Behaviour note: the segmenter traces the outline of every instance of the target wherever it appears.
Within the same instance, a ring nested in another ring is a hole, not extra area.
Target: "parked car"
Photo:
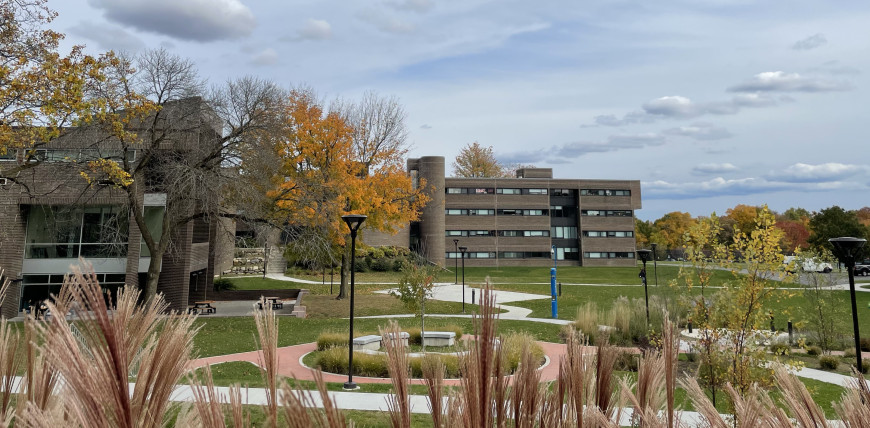
[[[859,275],[864,276],[870,275],[870,259],[865,259],[861,261],[857,261],[854,270],[855,275]]]
[[[802,260],[801,270],[807,272],[814,272],[829,273],[833,271],[833,268],[831,264],[827,262],[818,261],[813,258],[806,258]],[[788,268],[789,273],[794,273],[793,267],[797,265],[798,259],[796,256],[785,256],[783,263],[792,267]]]

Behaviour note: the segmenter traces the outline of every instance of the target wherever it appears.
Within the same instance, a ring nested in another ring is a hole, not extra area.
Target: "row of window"
[[[551,237],[565,239],[576,239],[578,230],[577,227],[569,226],[553,226],[550,231],[542,230],[445,230],[445,236],[450,237],[490,237],[494,236],[505,237]],[[635,236],[633,231],[588,231],[583,231],[583,237],[631,238]]]
[[[631,196],[631,191],[629,190],[598,189],[581,189],[580,192],[581,196]]]
[[[33,159],[44,162],[83,162],[100,159],[108,159],[120,161],[124,158],[124,151],[121,149],[99,149],[93,148],[71,149],[53,149],[35,149]],[[131,149],[126,151],[126,157],[128,161],[134,162],[136,158],[136,150]],[[7,150],[7,153],[1,159],[15,159],[17,152],[14,150]]]
[[[595,259],[632,259],[636,256],[634,252],[584,252],[584,258]]]
[[[632,210],[581,210],[581,216],[603,216],[628,217],[632,216]]]
[[[547,216],[552,214],[552,217],[573,217],[576,213],[576,208],[564,206],[552,206],[550,210],[544,209],[463,209],[449,208],[444,210],[446,215],[465,215],[488,216],[494,215],[515,216]],[[632,217],[632,210],[581,210],[581,216],[601,216]]]
[[[497,231],[493,230],[448,230],[444,233],[449,237],[453,237],[457,236],[464,237],[489,237],[493,236],[508,237],[550,237],[550,231],[544,230],[501,230]]]
[[[449,187],[445,189],[447,194],[494,194],[517,195],[548,195],[548,189],[544,188],[461,188]]]
[[[512,216],[545,216],[549,215],[549,210],[543,209],[500,209],[496,210],[492,209],[445,209],[445,215],[462,215],[485,216],[497,215]]]
[[[449,187],[445,189],[447,194],[494,194],[517,195],[538,195],[565,196],[574,196],[574,190],[570,189],[523,188],[488,188],[484,187],[476,188],[469,188]],[[580,196],[631,196],[631,191],[624,189],[580,189]]]
[[[583,231],[583,236],[586,237],[634,237],[633,231]]]
[[[465,258],[486,259],[491,259],[495,258],[504,259],[531,259],[535,258],[544,259],[548,259],[552,257],[551,251],[507,251],[505,252],[465,252]],[[579,260],[579,252],[577,248],[557,248],[556,256],[558,260]],[[462,252],[446,252],[446,259],[460,259],[462,256]]]

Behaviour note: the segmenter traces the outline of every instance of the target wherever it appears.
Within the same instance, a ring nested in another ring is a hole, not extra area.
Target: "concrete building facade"
[[[444,157],[424,157],[408,160],[408,170],[413,178],[423,180],[431,193],[431,200],[423,211],[419,222],[409,226],[409,245],[440,266],[462,256],[456,247],[467,247],[465,264],[469,266],[544,266],[556,264],[591,266],[635,266],[634,211],[641,208],[640,181],[634,180],[555,179],[550,168],[528,168],[518,170],[515,178],[468,178],[444,177]]]

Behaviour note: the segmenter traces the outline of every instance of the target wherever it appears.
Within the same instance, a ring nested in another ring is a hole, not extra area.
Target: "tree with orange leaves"
[[[360,150],[360,135],[370,135],[358,130],[370,122],[353,123],[339,110],[325,109],[310,89],[297,89],[290,92],[284,112],[284,128],[272,148],[279,165],[270,182],[275,187],[266,194],[274,203],[273,219],[275,223],[284,222],[291,233],[290,247],[298,254],[307,253],[311,258],[333,253],[345,244],[348,229],[340,217],[345,214],[364,214],[368,216],[363,228],[389,232],[418,218],[420,209],[428,200],[423,191],[425,183],[415,187],[404,167],[404,140],[396,144],[368,145],[369,150]],[[345,268],[338,298],[343,298],[346,293]],[[346,266],[346,254],[342,254],[342,267]]]

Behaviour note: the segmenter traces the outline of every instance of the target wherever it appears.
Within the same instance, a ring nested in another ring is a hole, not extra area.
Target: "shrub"
[[[336,347],[347,347],[348,342],[348,338],[347,334],[335,332],[323,332],[318,335],[316,342],[318,351],[322,351]]]
[[[376,355],[354,352],[353,365],[353,371],[355,375],[371,377],[384,377],[388,376],[387,364],[386,357],[380,353]],[[325,371],[333,373],[343,374],[347,374],[348,356],[348,351],[346,346],[344,347],[335,347],[327,349],[321,352],[317,359],[316,365]]]
[[[623,352],[619,354],[619,355],[615,363],[616,370],[633,372],[637,372],[639,367],[639,355],[627,352]]]
[[[827,355],[819,357],[819,364],[821,369],[826,370],[835,370],[838,366],[840,362],[839,358],[835,356]]]
[[[461,339],[463,335],[463,330],[460,326],[453,324],[452,324],[442,327],[438,328],[442,331],[454,332],[456,336],[455,338],[457,341]]]
[[[395,248],[396,247],[382,247],[381,249],[383,252],[384,256],[389,257],[394,257],[398,255],[398,253]]]
[[[355,272],[366,272],[369,270],[369,266],[366,258],[356,258],[354,267]]]
[[[870,338],[865,337],[860,339],[860,349],[865,352],[870,350]]]
[[[818,346],[811,346],[807,348],[807,354],[812,356],[816,356],[821,354],[822,352],[821,348]]]
[[[218,292],[228,290],[235,290],[236,288],[235,284],[231,280],[224,278],[217,278],[219,279],[214,279],[213,283],[214,291]]]
[[[865,358],[863,359],[862,360],[862,366],[861,370],[863,374],[867,374],[870,370],[870,359],[866,358]]]
[[[412,377],[422,377],[422,363],[424,359],[437,359],[445,366],[445,378],[457,378],[461,375],[460,368],[460,360],[458,356],[454,355],[427,354],[423,357],[414,357],[409,359],[409,363],[411,370]]]
[[[686,361],[689,362],[695,362],[698,360],[698,356],[699,357],[697,352],[687,352],[686,354],[685,352]]]
[[[574,321],[574,327],[585,335],[592,338],[598,335],[599,329],[598,317],[599,317],[597,305],[595,302],[588,302],[577,309],[577,314]]]
[[[392,270],[397,272],[401,272],[411,267],[411,264],[407,259],[403,258],[397,258],[393,260],[392,265]]]
[[[391,270],[393,266],[393,263],[391,259],[384,257],[380,257],[382,258],[373,259],[371,263],[371,270],[378,272],[386,272]]]
[[[845,350],[843,355],[845,359],[846,358],[854,358],[856,357],[856,353],[854,349],[850,348]]]
[[[527,347],[533,356],[534,361],[544,362],[544,352],[540,345],[536,343],[533,337],[527,333],[511,333],[501,338],[502,347],[505,360],[505,367],[508,373],[514,372],[517,368],[522,358],[523,349]]]
[[[787,342],[773,342],[768,346],[768,350],[775,355],[786,355],[790,353],[790,347]]]
[[[405,330],[409,335],[409,344],[418,345],[422,345],[422,341],[421,330],[420,328],[409,328]]]

